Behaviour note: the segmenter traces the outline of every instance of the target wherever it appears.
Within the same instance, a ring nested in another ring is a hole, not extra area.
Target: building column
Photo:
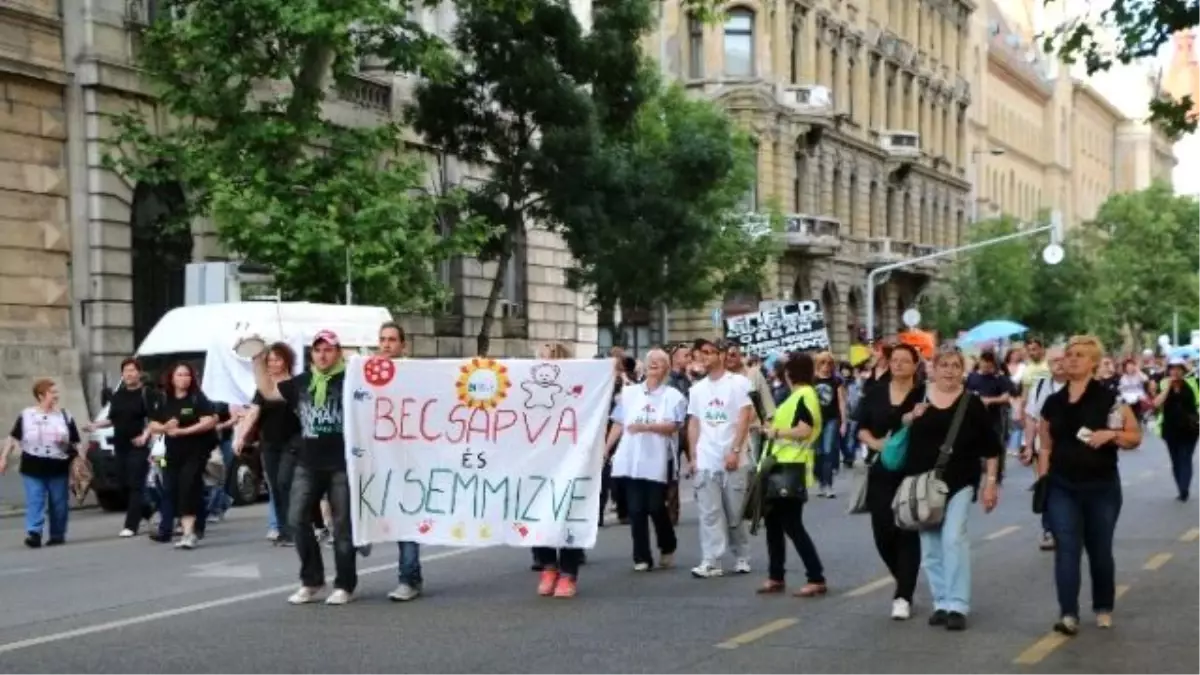
[[[936,96],[932,108],[932,137],[930,145],[933,156],[946,156],[946,150],[944,146],[943,125],[943,108],[937,103]]]
[[[810,10],[803,19],[801,33],[802,45],[798,50],[801,60],[799,71],[801,83],[808,85],[818,84],[816,69],[816,51],[819,47],[816,31],[816,16]]]
[[[819,205],[818,215],[834,216],[833,209],[833,191],[832,187],[833,159],[828,153],[818,150],[819,164],[817,191],[817,197]]]
[[[790,31],[790,19],[791,15],[790,4],[776,3],[772,23],[772,53],[771,57],[773,62],[771,75],[775,81],[786,81],[790,74],[789,60],[791,51],[789,43]]]
[[[795,203],[794,187],[795,175],[795,139],[790,128],[781,129],[780,140],[775,144],[776,150],[776,184],[774,193],[779,205],[790,212],[790,206]]]
[[[907,117],[905,129],[920,133],[919,124],[920,119],[919,110],[920,103],[919,92],[920,91],[918,79],[915,74],[908,78],[907,86],[908,94],[908,104]]]

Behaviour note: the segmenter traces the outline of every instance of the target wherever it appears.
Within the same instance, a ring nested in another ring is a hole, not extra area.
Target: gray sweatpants
[[[694,480],[695,499],[699,515],[699,531],[703,562],[719,566],[727,550],[737,559],[749,559],[749,535],[743,519],[742,506],[749,479],[750,469],[748,465],[733,472],[700,470]]]

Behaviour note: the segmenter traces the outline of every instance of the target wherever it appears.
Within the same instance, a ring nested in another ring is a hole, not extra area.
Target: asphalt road
[[[1013,470],[994,514],[972,514],[974,596],[970,630],[956,634],[928,627],[929,596],[922,577],[914,620],[904,623],[889,620],[891,584],[876,556],[865,517],[844,515],[845,497],[813,502],[805,513],[829,575],[831,595],[817,600],[755,596],[766,560],[761,537],[755,541],[756,571],[749,576],[694,580],[687,572],[699,553],[694,515],[686,504],[677,570],[633,574],[627,527],[606,527],[581,576],[580,594],[573,601],[538,598],[527,550],[430,548],[424,552],[427,596],[404,606],[384,598],[394,585],[395,549],[380,546],[362,563],[359,601],[346,607],[286,605],[298,571],[294,552],[267,545],[263,505],[234,510],[229,521],[212,527],[203,547],[191,553],[115,537],[120,519],[94,511],[74,512],[68,546],[30,551],[22,547],[19,517],[0,521],[0,672],[711,672],[1098,673],[1115,672],[1197,673],[1200,590],[1198,507],[1176,503],[1162,443],[1151,443],[1140,452],[1124,455],[1125,501],[1117,532],[1118,604],[1115,630],[1101,633],[1085,618],[1082,634],[1068,641],[1048,633],[1056,615],[1050,554],[1036,550],[1037,522],[1029,512],[1028,471]],[[1090,602],[1085,576],[1082,605]]]

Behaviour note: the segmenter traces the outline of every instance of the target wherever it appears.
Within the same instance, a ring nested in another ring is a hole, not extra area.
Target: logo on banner
[[[497,407],[507,396],[511,386],[506,367],[495,360],[475,358],[466,365],[462,366],[456,384],[457,399],[464,405],[473,409],[491,410]]]
[[[366,360],[363,366],[363,376],[365,381],[372,386],[377,387],[382,387],[390,384],[394,377],[396,372],[395,365],[391,359],[379,356],[375,356]],[[359,392],[355,392],[356,398]]]

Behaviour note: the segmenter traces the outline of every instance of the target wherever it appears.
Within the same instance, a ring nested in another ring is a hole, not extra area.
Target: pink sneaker
[[[563,575],[558,577],[554,590],[554,597],[559,598],[572,598],[576,595],[577,587],[576,580],[569,576]]]
[[[557,570],[549,569],[541,571],[537,591],[540,596],[550,596],[554,594],[556,589],[556,585],[559,581],[559,576]]]

